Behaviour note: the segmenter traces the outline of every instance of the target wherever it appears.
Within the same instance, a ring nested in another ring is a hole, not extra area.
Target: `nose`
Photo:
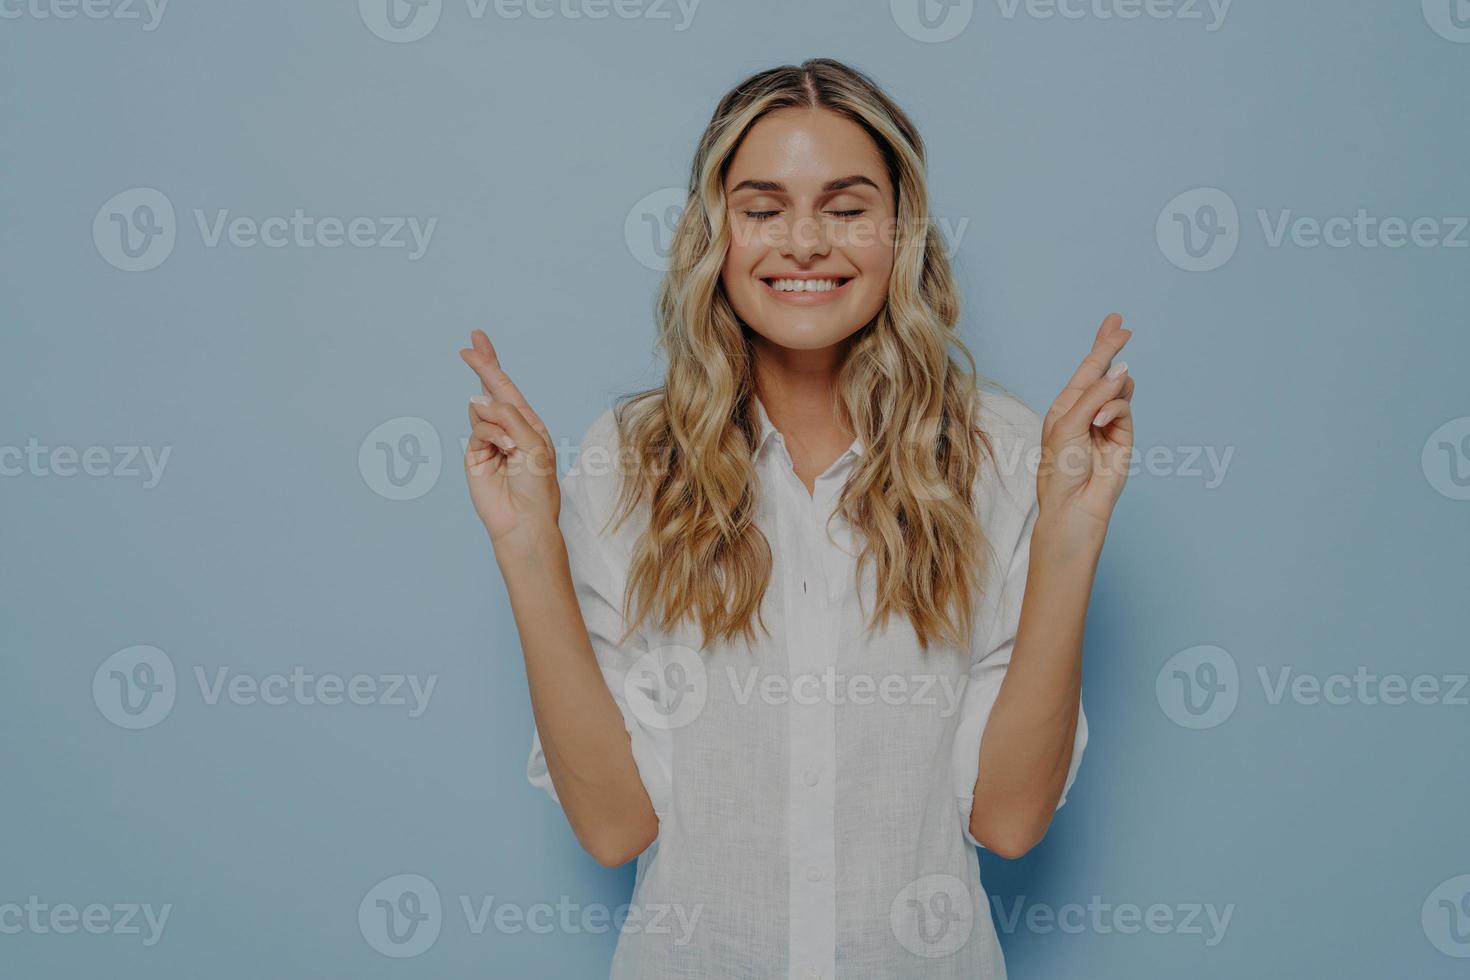
[[[830,253],[831,245],[826,224],[814,209],[804,208],[793,211],[793,218],[780,245],[781,254],[796,264],[805,265]]]

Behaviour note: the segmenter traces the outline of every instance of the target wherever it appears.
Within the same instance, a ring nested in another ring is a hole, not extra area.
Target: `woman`
[[[1083,624],[1095,569],[1132,446],[1131,377],[1113,358],[1131,336],[1116,315],[1105,319],[1090,351],[1044,420],[1011,395],[978,389],[973,359],[955,334],[959,302],[940,238],[929,220],[923,145],[910,120],[864,74],[824,58],[758,73],[723,97],[699,145],[658,306],[660,342],[669,359],[666,383],[607,410],[587,431],[579,461],[559,487],[550,433],[505,372],[483,331],[460,353],[482,380],[465,461],[473,502],[492,539],[523,645],[536,728],[528,775],[559,801],[582,845],[608,867],[638,857],[632,916],[623,927],[611,974],[620,978],[799,978],[1004,977],[972,843],[1014,858],[1039,842],[1076,776],[1088,729],[1080,700]]]

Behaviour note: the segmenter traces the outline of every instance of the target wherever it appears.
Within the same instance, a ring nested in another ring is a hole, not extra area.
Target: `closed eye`
[[[781,213],[779,210],[745,210],[741,213],[749,219],[756,221],[765,221]],[[844,210],[827,211],[825,213],[837,219],[848,220],[858,217],[866,213],[866,209],[850,209]]]

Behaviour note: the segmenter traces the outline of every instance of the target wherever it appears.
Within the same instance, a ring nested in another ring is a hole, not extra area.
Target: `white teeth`
[[[772,281],[772,285],[775,290],[785,292],[821,292],[830,291],[839,287],[839,281],[834,279],[809,279],[805,280],[793,279],[777,279]]]

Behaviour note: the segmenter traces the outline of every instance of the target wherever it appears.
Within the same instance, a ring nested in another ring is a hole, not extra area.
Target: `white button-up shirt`
[[[871,560],[857,584],[853,529],[832,512],[847,475],[864,448],[858,440],[806,489],[796,474],[783,437],[760,406],[758,525],[771,545],[774,570],[761,607],[770,637],[757,630],[757,643],[717,642],[702,650],[698,627],[687,622],[668,632],[645,626],[620,647],[621,606],[633,544],[648,520],[637,511],[616,531],[603,527],[617,504],[617,433],[610,408],[588,429],[576,463],[562,480],[561,519],[578,599],[605,681],[624,717],[637,767],[661,824],[656,841],[639,857],[631,913],[622,927],[611,975],[615,980],[1005,978],[1005,969],[968,830],[983,731],[1010,661],[1026,579],[1036,508],[1035,464],[1042,424],[1036,413],[1008,394],[984,392],[979,417],[996,451],[977,478],[975,501],[991,550],[970,642],[964,650],[933,643],[926,654],[902,615],[871,635],[862,633],[875,598]],[[528,779],[557,797],[534,732]],[[1081,710],[1062,802],[1074,782],[1088,734]]]

